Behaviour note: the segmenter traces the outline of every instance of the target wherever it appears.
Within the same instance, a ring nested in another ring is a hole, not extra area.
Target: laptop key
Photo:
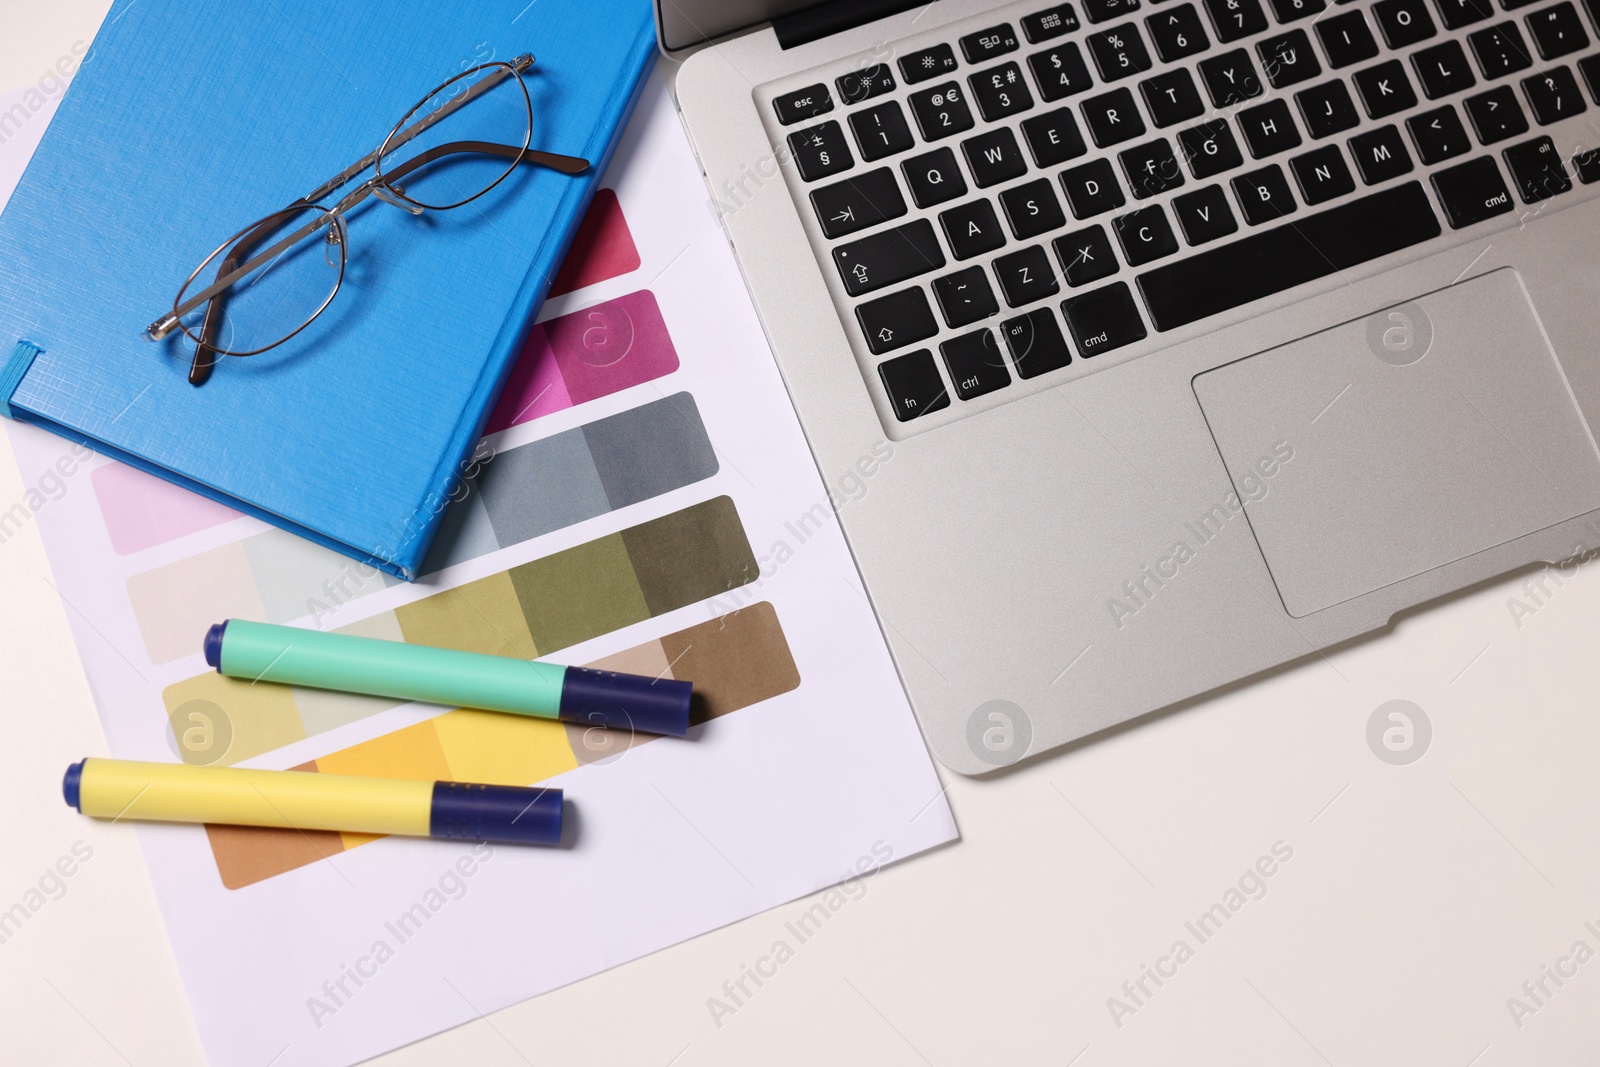
[[[1526,204],[1533,204],[1571,190],[1572,183],[1550,136],[1543,136],[1504,149],[1502,154],[1520,196]]]
[[[1126,201],[1109,160],[1097,159],[1062,172],[1059,179],[1073,214],[1077,219],[1084,219],[1122,206]]]
[[[1015,237],[1019,240],[1024,240],[1058,228],[1065,224],[1065,217],[1048,179],[1042,178],[1008,190],[1000,195],[1000,201]]]
[[[1581,182],[1586,185],[1600,180],[1600,149],[1590,149],[1575,153],[1572,158],[1572,164]]]
[[[1006,241],[991,203],[985,199],[979,199],[950,209],[940,214],[939,219],[952,252],[957,260],[966,260],[1001,247]]]
[[[903,80],[907,85],[916,84],[954,71],[958,64],[951,46],[946,42],[900,57],[899,64]]]
[[[1130,266],[1138,266],[1178,251],[1178,244],[1161,205],[1152,205],[1115,218],[1112,226]]]
[[[1600,104],[1600,55],[1592,55],[1578,61],[1577,65],[1591,96]]]
[[[1544,125],[1579,114],[1587,108],[1570,69],[1563,65],[1522,80],[1523,92],[1538,124]]]
[[[820,83],[774,97],[773,102],[774,108],[782,125],[788,125],[829,112],[834,105],[825,85]]]
[[[1264,31],[1268,25],[1266,16],[1259,0],[1204,0],[1219,42],[1230,42]]]
[[[1140,89],[1154,125],[1161,128],[1197,117],[1206,110],[1191,76],[1187,69],[1179,67],[1159,74],[1140,83]]]
[[[920,208],[926,208],[966,195],[967,185],[950,148],[942,148],[933,152],[903,161],[901,166],[914,203]]]
[[[1067,42],[1057,47],[1031,56],[1028,61],[1039,89],[1041,99],[1047,102],[1058,100],[1091,88],[1092,80],[1076,42]]]
[[[1279,23],[1287,23],[1319,13],[1326,9],[1326,0],[1272,0],[1273,11]]]
[[[1319,204],[1354,191],[1355,183],[1336,143],[1329,144],[1289,160],[1290,167],[1301,190],[1302,198],[1308,206]]]
[[[1369,118],[1382,119],[1415,106],[1417,99],[1401,62],[1395,59],[1355,73],[1352,78]]]
[[[1304,30],[1296,29],[1257,43],[1257,51],[1270,85],[1276,88],[1283,88],[1309,80],[1320,74],[1321,68]]]
[[[1145,127],[1130,90],[1122,88],[1102,95],[1084,100],[1079,106],[1094,143],[1103,148],[1144,135]]]
[[[841,172],[853,166],[854,161],[838,121],[829,121],[815,127],[789,134],[788,141],[794,161],[803,179],[809,182]]]
[[[1102,227],[1097,224],[1053,240],[1053,249],[1062,268],[1062,275],[1069,285],[1075,288],[1098,281],[1117,273],[1119,265],[1110,242]]]
[[[1482,94],[1466,98],[1463,102],[1480,143],[1487,145],[1527,132],[1528,124],[1514,93],[1510,86],[1503,85]]]
[[[1087,149],[1070,110],[1065,107],[1031,117],[1020,125],[1037,167],[1050,168],[1084,154]]]
[[[1567,55],[1587,47],[1589,40],[1581,19],[1572,3],[1564,2],[1529,15],[1524,19],[1542,59],[1549,60]]]
[[[1389,49],[1399,50],[1433,37],[1437,29],[1423,0],[1379,0],[1370,8]]]
[[[1168,331],[1437,237],[1442,230],[1420,182],[1413,181],[1299,218],[1294,223],[1260,231],[1154,268],[1138,276],[1137,281],[1156,330]]]
[[[924,139],[930,142],[966,131],[974,126],[974,120],[967,105],[964,92],[956,81],[911,94],[908,99]]]
[[[987,121],[997,121],[1030,109],[1035,103],[1017,64],[1011,62],[968,77],[981,115]]]
[[[879,373],[897,420],[905,422],[948,407],[950,403],[948,392],[929,350],[925,349],[889,360],[878,366]]]
[[[1039,244],[1017,251],[993,260],[992,267],[1008,306],[1016,308],[1056,294],[1060,289],[1045,249]]]
[[[1532,59],[1515,22],[1506,21],[1468,34],[1468,41],[1485,79],[1494,79],[1532,66]]]
[[[846,105],[860,103],[872,98],[892,92],[896,87],[896,82],[887,64],[878,64],[858,70],[848,72],[836,78],[835,83],[841,98]]]
[[[1286,102],[1281,99],[1275,99],[1263,104],[1239,112],[1238,119],[1241,130],[1254,158],[1260,159],[1297,147],[1302,141]]]
[[[882,354],[934,335],[939,329],[923,290],[918,286],[855,306],[855,315],[872,354]]]
[[[1112,20],[1137,10],[1140,6],[1140,0],[1084,0],[1085,13],[1090,23],[1098,23]]]
[[[1165,62],[1172,63],[1206,50],[1210,43],[1197,11],[1192,4],[1186,3],[1176,7],[1165,9],[1148,17],[1145,21],[1158,56]]]
[[[1295,99],[1306,127],[1313,139],[1324,138],[1354,127],[1359,124],[1359,115],[1343,82],[1335,80],[1296,93]]]
[[[1177,197],[1172,202],[1173,211],[1188,243],[1193,246],[1225,237],[1237,231],[1238,225],[1220,185],[1212,185]]]
[[[1214,105],[1218,108],[1227,108],[1259,95],[1264,91],[1247,53],[1242,48],[1203,60],[1198,65],[1199,73],[1208,90]]]
[[[1280,168],[1275,164],[1234,178],[1231,183],[1247,223],[1254,226],[1275,222],[1298,209]]]
[[[1434,0],[1446,29],[1453,30],[1489,19],[1493,14],[1492,0]]]
[[[999,309],[983,267],[976,265],[933,280],[932,287],[948,327],[958,328],[996,314]]]
[[[1374,58],[1380,51],[1360,9],[1353,9],[1342,14],[1316,22],[1315,28],[1327,56],[1330,67],[1337,69]]]
[[[909,279],[943,266],[945,259],[931,224],[920,219],[834,248],[832,254],[847,293],[852,296],[859,296]]]
[[[1477,82],[1459,42],[1451,40],[1413,53],[1411,57],[1413,67],[1427,99],[1436,99],[1471,87]]]
[[[1009,385],[1011,381],[1004,357],[990,330],[983,329],[944,341],[939,347],[957,396],[962,400],[970,400]]]
[[[1000,329],[1019,377],[1029,379],[1070,365],[1071,354],[1050,307],[1042,307],[1020,316],[1002,321]]]
[[[1365,184],[1371,185],[1380,183],[1408,173],[1415,169],[1397,126],[1389,125],[1351,138],[1347,146]]]
[[[1026,16],[1020,20],[1024,35],[1030,44],[1035,44],[1058,37],[1080,27],[1076,13],[1071,4],[1067,3]]]
[[[1086,359],[1140,340],[1147,336],[1147,331],[1126,282],[1117,282],[1099,289],[1062,301],[1062,314],[1080,357]]]
[[[873,161],[911,148],[915,142],[899,104],[893,100],[850,114],[849,121],[864,161]]]
[[[1006,23],[963,36],[959,42],[964,56],[969,63],[982,63],[1017,49],[1018,41],[1015,33],[1010,24]]]
[[[1128,182],[1128,186],[1136,199],[1144,199],[1184,185],[1183,174],[1167,140],[1162,138],[1126,150],[1118,155]]]
[[[962,149],[976,185],[982,189],[1020,176],[1026,172],[1027,166],[1010,127],[1000,127],[962,141]]]
[[[1453,107],[1447,106],[1408,118],[1406,125],[1422,162],[1428,166],[1465,153],[1471,149],[1470,141]]]
[[[1226,119],[1218,118],[1180,132],[1177,136],[1180,150],[1197,180],[1202,180],[1241,165],[1243,159]]]
[[[1110,82],[1146,71],[1151,68],[1151,60],[1135,23],[1130,22],[1090,35],[1087,39],[1089,50],[1095,61],[1103,81]]]
[[[1513,202],[1492,156],[1484,156],[1433,173],[1431,179],[1450,226],[1459,229],[1514,210]]]
[[[821,227],[826,237],[838,238],[905,214],[907,208],[893,175],[887,168],[879,168],[811,191],[810,198]]]

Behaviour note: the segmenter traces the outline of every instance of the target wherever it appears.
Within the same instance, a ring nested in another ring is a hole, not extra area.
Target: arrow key
[[[924,292],[917,286],[857,306],[855,312],[870,351],[875,354],[882,354],[934,335],[938,332],[938,327]]]
[[[824,234],[830,238],[837,238],[906,214],[907,208],[891,169],[881,168],[811,191],[811,201]]]

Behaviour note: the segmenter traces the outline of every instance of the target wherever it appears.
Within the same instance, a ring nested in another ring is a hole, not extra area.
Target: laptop
[[[1600,544],[1600,202],[1600,0],[1025,0],[827,0],[657,0],[658,28],[683,120],[932,751],[955,772],[985,773],[1374,633],[1450,594],[1522,569],[1573,560]]]

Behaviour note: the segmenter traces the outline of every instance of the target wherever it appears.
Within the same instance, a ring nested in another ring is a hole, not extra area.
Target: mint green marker
[[[232,677],[510,713],[588,725],[683,737],[689,726],[691,682],[653,678],[239,620],[211,626],[204,641],[205,660],[220,673]]]

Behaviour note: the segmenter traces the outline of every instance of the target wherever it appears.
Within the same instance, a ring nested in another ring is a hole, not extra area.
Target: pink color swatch
[[[114,550],[120,555],[127,555],[239,517],[242,513],[120,462],[97,467],[90,476]]]
[[[574,237],[568,252],[551,285],[548,296],[556,296],[637,270],[641,261],[615,192],[607,187],[597,191]]]
[[[680,363],[652,292],[642,290],[540,323],[533,329],[484,432],[493,433],[675,372]]]

